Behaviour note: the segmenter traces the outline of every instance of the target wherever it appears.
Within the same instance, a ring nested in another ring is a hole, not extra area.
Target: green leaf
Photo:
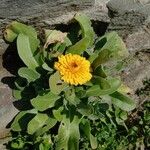
[[[16,21],[13,21],[10,25],[9,24],[4,32],[4,36],[7,41],[12,42],[16,39],[16,37],[20,34],[26,35],[29,39],[30,46],[32,53],[36,60],[39,64],[42,64],[41,59],[41,54],[39,50],[36,49],[39,47],[40,42],[38,38],[37,37],[37,33],[35,29],[33,27],[25,25],[25,24],[20,23]]]
[[[94,70],[94,75],[95,75],[105,78],[107,77],[107,75],[102,65],[101,65]]]
[[[80,119],[76,116],[74,116],[74,118],[72,122],[70,122],[70,119],[65,117],[65,115],[59,127],[57,141],[56,146],[56,150],[79,150],[79,140],[80,136],[79,127],[79,121]]]
[[[28,124],[27,130],[28,134],[32,134],[36,132],[39,128],[43,126],[48,119],[49,118],[47,114],[38,113]]]
[[[59,94],[65,89],[68,87],[68,84],[61,81],[59,72],[58,71],[56,72],[52,75],[50,76],[49,80],[49,84],[51,92],[58,95]]]
[[[37,150],[51,150],[52,149],[52,145],[53,145],[51,140],[51,136],[49,135],[45,135],[41,138],[43,139],[40,141],[39,149]]]
[[[95,138],[91,133],[90,136],[90,142],[92,149],[96,149],[98,145],[97,140],[96,136]]]
[[[63,115],[61,114],[63,110],[63,107],[59,107],[61,108],[55,109],[53,110],[53,114],[55,118],[59,121],[62,121],[63,117]]]
[[[21,94],[21,90],[12,90],[12,94],[15,99],[18,100],[22,98]]]
[[[19,35],[17,39],[17,45],[18,53],[23,62],[26,64],[29,68],[34,69],[39,66],[38,65],[38,64],[34,57],[30,46],[29,37],[23,34],[19,34]]]
[[[36,131],[35,136],[37,137],[43,135],[45,135],[45,133],[55,126],[57,122],[57,120],[51,116],[49,116],[49,117],[45,122],[43,127],[41,127],[37,130]]]
[[[135,101],[134,101],[128,97],[118,92],[115,92],[109,95],[112,97],[112,103],[121,109],[126,111],[130,111],[134,109],[136,106]]]
[[[49,67],[46,63],[43,63],[42,67],[44,67],[42,68],[50,72],[53,72],[53,69]]]
[[[17,89],[22,91],[27,85],[27,83],[26,79],[20,77],[16,79],[14,83]]]
[[[95,51],[94,53],[90,54],[88,55],[90,55],[88,60],[89,60],[91,64],[92,64],[94,60],[98,57],[99,52]],[[87,52],[87,51],[86,50],[86,52]]]
[[[28,26],[24,24],[20,23],[16,21],[14,21],[9,25],[7,26],[5,31],[4,32],[4,36],[7,41],[12,42],[14,41],[17,36],[21,33],[30,36],[28,37],[32,37],[37,38],[37,34],[35,29],[30,26]]]
[[[80,99],[84,97],[86,93],[86,91],[83,87],[79,86],[81,87],[75,87],[75,91],[76,97]],[[92,84],[91,85],[92,87]],[[87,85],[86,84],[86,86],[87,86]]]
[[[11,42],[12,42],[16,39],[17,35],[16,33],[11,30],[12,29],[7,28],[4,32],[4,37],[6,41]]]
[[[26,67],[23,67],[19,69],[18,72],[19,76],[23,77],[23,78],[27,79],[27,80],[29,83],[34,81],[38,79],[39,77],[40,79],[40,74],[34,70],[30,69]]]
[[[71,103],[69,104],[77,105],[79,102],[76,97],[74,88],[70,89],[69,89],[65,91],[65,99]]]
[[[98,56],[94,61],[92,65],[95,69],[100,65],[103,63],[106,63],[107,61],[118,60],[116,61],[121,60],[128,56],[128,52],[124,43],[121,38],[120,38],[116,32],[110,32],[112,33],[108,33],[101,38],[101,39],[105,38],[107,42],[106,43],[103,47],[99,49],[100,51]]]
[[[111,85],[109,85],[113,83],[109,82],[110,80],[97,76],[94,76],[93,81],[92,79],[93,85],[99,85],[102,90],[106,90],[111,88]]]
[[[17,114],[12,124],[11,125],[11,129],[14,131],[19,131],[26,130],[27,125],[30,120],[34,117],[37,112],[37,111],[33,109],[33,110],[22,111]]]
[[[92,46],[94,41],[94,36],[95,36],[93,28],[91,26],[91,21],[90,20],[86,15],[82,14],[76,14],[74,18],[78,21],[81,27],[82,33],[82,37],[85,38],[83,37],[88,37],[89,39],[89,45],[87,46]]]
[[[84,38],[79,41],[74,45],[70,47],[67,49],[67,53],[77,54],[80,55],[88,48],[89,44],[89,37],[86,37]]]
[[[82,129],[84,133],[87,137],[90,142],[90,144],[92,148],[92,149],[96,149],[98,145],[97,140],[91,133],[90,121],[89,123],[89,121],[84,119],[81,124],[81,129]]]
[[[59,52],[59,55],[63,53],[66,48],[67,47],[71,45],[72,45],[72,44],[69,38],[67,36],[66,38],[65,36],[64,41],[63,43],[58,43],[54,46],[53,47],[53,51]]]
[[[99,96],[106,95],[110,94],[114,92],[120,87],[121,83],[120,79],[115,78],[112,78],[105,80],[105,82],[101,83],[103,82],[98,83],[102,85],[95,85],[91,87],[88,89],[87,88],[86,95],[87,97],[92,96]],[[107,86],[111,85],[110,86],[110,87]],[[104,79],[103,80],[104,82]]]
[[[120,108],[116,107],[115,110],[115,116],[116,122],[120,125],[124,125],[124,121],[127,120],[127,115],[128,115],[126,111],[121,110]]]
[[[35,29],[33,27],[25,25],[25,24],[20,23],[16,21],[13,21],[7,28],[11,29],[12,31],[18,34],[22,33],[26,35],[29,35],[33,37],[37,37],[37,33]]]
[[[77,111],[84,116],[88,116],[92,114],[93,112],[94,111],[92,106],[88,104],[83,103],[79,103],[81,104],[77,105]]]
[[[54,107],[55,103],[60,97],[61,96],[56,95],[51,92],[46,93],[48,94],[38,95],[35,99],[34,97],[31,101],[31,103],[37,110],[42,111],[46,110],[46,109]]]
[[[51,117],[52,118],[50,118],[45,122],[45,126],[42,128],[41,133],[43,134],[50,129],[54,127],[57,122],[57,120]]]

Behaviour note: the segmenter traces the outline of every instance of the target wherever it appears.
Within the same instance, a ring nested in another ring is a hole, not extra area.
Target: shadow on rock
[[[20,58],[19,57],[18,52],[17,54],[17,49],[15,41],[14,43],[10,43],[9,47],[8,47],[2,57],[3,61],[2,64],[5,69],[9,72],[14,75],[17,75],[17,72],[20,67],[24,66],[24,65]]]
[[[17,89],[16,88],[14,83],[16,79],[16,77],[10,76],[6,76],[8,77],[3,77],[1,80],[1,81],[3,84],[7,84],[9,87],[9,88],[13,89]]]

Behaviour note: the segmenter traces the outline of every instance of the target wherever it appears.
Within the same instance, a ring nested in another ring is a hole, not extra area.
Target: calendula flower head
[[[65,54],[67,55],[62,55],[58,57],[58,62],[55,62],[54,66],[56,70],[58,70],[61,76],[61,79],[68,83],[72,85],[81,85],[85,83],[90,80],[92,76],[90,72],[90,62],[83,57],[82,57],[79,55],[73,54],[75,55],[71,54]]]

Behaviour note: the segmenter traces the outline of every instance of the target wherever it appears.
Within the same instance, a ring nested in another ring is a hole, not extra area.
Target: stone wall
[[[15,108],[12,103],[13,99],[11,94],[11,90],[7,83],[8,77],[12,76],[16,65],[18,60],[12,47],[8,48],[8,46],[3,39],[2,32],[6,26],[8,24],[13,20],[17,20],[34,26],[38,28],[41,27],[51,28],[57,25],[66,25],[70,23],[75,13],[79,12],[87,14],[92,20],[93,24],[95,28],[95,32],[100,35],[106,31],[117,31],[124,40],[130,52],[130,56],[127,61],[128,63],[127,68],[122,72],[121,76],[124,81],[133,91],[133,96],[136,90],[142,86],[142,80],[146,78],[150,78],[150,0],[84,0],[25,0],[27,1],[21,0],[1,0],[0,9],[0,81],[0,121],[1,119],[0,128],[0,139],[7,136],[9,130],[5,128],[6,126],[17,112]]]

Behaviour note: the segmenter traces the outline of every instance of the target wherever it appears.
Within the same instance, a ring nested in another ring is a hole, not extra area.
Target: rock
[[[143,26],[143,28],[139,28],[139,30],[137,30],[137,31],[130,34],[126,37],[125,42],[129,51],[134,52],[136,52],[150,49],[150,29],[147,28]]]
[[[135,54],[130,55],[127,59],[127,61],[126,59],[127,65],[125,69],[122,73],[121,76],[126,85],[130,87],[133,91],[134,95],[136,91],[136,90],[141,88],[143,85],[143,80],[145,79],[149,79],[150,77],[150,53],[149,53],[145,51],[141,52],[138,52]]]
[[[109,21],[108,12],[107,14],[108,9],[106,7],[106,2],[109,0],[103,1],[105,0],[97,0],[93,1],[89,0],[84,0],[80,1],[76,0],[69,1],[71,0],[50,0],[52,1],[44,0],[36,0],[32,1],[28,0],[24,1],[23,0],[17,1],[7,1],[3,0],[1,1],[0,10],[0,20],[1,18],[0,28],[5,25],[12,20],[16,19],[21,21],[23,22],[27,22],[30,24],[34,24],[43,26],[48,25],[46,24],[51,25],[63,23],[68,23],[69,20],[73,18],[73,17],[77,12],[81,12],[85,13],[90,16],[92,20],[96,19],[100,21]]]
[[[7,124],[8,124],[17,113],[18,111],[13,105],[13,101],[12,92],[10,88],[7,84],[8,84],[8,79],[11,79],[12,77],[12,75],[4,68],[3,67],[3,63],[2,54],[0,54],[0,81],[1,81],[0,84],[0,121],[1,119],[0,128],[0,138],[6,137],[9,132],[9,129],[6,129]],[[0,49],[0,53],[2,52],[2,49]],[[1,43],[3,43],[2,41]]]
[[[113,15],[124,14],[127,12],[141,12],[146,15],[149,15],[150,13],[149,9],[150,5],[150,0],[120,0],[122,1],[118,0],[111,0],[107,3],[107,7],[115,14]]]
[[[10,139],[11,138],[7,137],[3,139],[0,139],[0,150],[8,150],[6,148],[6,144]]]
[[[109,31],[114,30],[118,31],[118,32],[124,39],[129,34],[131,34],[136,31],[143,26],[143,25],[148,26],[148,25],[150,21],[149,16],[150,18],[150,1],[140,0],[121,0],[123,1],[117,0],[110,0],[107,4],[108,10],[109,8],[109,13],[111,17],[111,20],[108,29]]]
[[[133,97],[134,97],[140,101],[143,99],[139,100],[138,98],[135,94],[136,90],[142,87],[142,81],[147,78],[150,78],[150,25],[150,0],[110,0],[107,4],[107,6],[109,10],[110,17],[111,17],[109,26],[108,27],[107,31],[117,31],[122,38],[123,38],[130,53],[129,59],[128,57],[126,61],[127,65],[125,69],[121,75],[123,80],[133,91]]]

